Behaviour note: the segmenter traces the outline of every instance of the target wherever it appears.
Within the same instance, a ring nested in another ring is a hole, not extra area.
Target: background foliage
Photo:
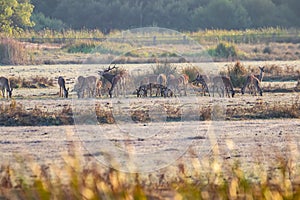
[[[60,20],[66,25],[74,29],[80,29],[84,28],[91,29],[99,29],[106,33],[112,30],[128,29],[137,27],[154,26],[164,27],[182,31],[195,31],[201,29],[240,29],[266,27],[282,27],[287,28],[300,26],[299,16],[300,2],[297,0],[188,0],[184,1],[170,0],[154,0],[150,1],[142,0],[87,0],[83,1],[79,0],[53,0],[49,1],[39,0],[32,0],[32,3],[35,7],[34,13],[43,13],[44,16],[54,20]],[[37,25],[40,21],[34,20]]]

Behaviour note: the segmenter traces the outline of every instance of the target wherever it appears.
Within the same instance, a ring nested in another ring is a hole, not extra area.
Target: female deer
[[[59,76],[58,80],[58,84],[60,88],[59,95],[59,97],[63,97],[68,98],[68,94],[69,88],[67,90],[65,86],[65,81],[63,77],[61,76]]]
[[[8,79],[4,77],[0,77],[0,88],[2,91],[3,99],[5,96],[5,89],[6,91],[6,98],[9,98],[7,97],[11,98],[12,94],[12,90],[13,90],[10,86]]]

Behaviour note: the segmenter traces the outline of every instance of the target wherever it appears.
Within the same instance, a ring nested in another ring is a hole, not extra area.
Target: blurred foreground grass
[[[296,162],[291,158],[278,155],[273,165],[266,169],[259,163],[255,164],[250,172],[244,170],[239,160],[224,161],[213,155],[207,159],[201,159],[191,149],[189,152],[192,156],[185,162],[180,159],[173,164],[167,167],[157,171],[146,173],[130,173],[122,172],[112,168],[106,167],[98,162],[92,157],[83,157],[79,145],[75,142],[70,145],[70,149],[62,155],[64,161],[61,165],[51,164],[47,165],[38,163],[26,157],[16,157],[16,162],[8,164],[1,162],[0,173],[0,199],[271,199],[300,199],[300,183],[299,168]],[[113,157],[111,161],[113,164]]]

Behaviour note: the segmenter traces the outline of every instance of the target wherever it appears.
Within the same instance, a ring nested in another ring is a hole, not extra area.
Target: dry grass
[[[83,159],[75,143],[72,143],[68,153],[63,155],[64,163],[62,166],[38,164],[28,159],[20,160],[13,165],[6,165],[2,164],[0,168],[0,198],[9,199],[168,199],[276,199],[299,199],[300,195],[299,168],[292,167],[295,163],[289,158],[278,155],[276,162],[271,168],[265,171],[258,163],[256,167],[259,170],[252,172],[257,176],[256,180],[249,178],[241,167],[238,161],[229,163],[222,162],[213,156],[208,161],[202,160],[196,157],[191,158],[189,166],[178,161],[173,165],[157,171],[149,173],[127,173],[103,166],[91,158]],[[204,161],[206,170],[202,170]],[[196,152],[190,151],[191,156]],[[19,164],[22,168],[17,167]],[[113,162],[113,158],[109,159]]]
[[[20,76],[18,77],[11,77],[9,78],[11,87],[14,88],[45,88],[54,86],[54,80],[51,78],[43,76],[36,76],[38,75],[27,78],[21,78]]]
[[[12,100],[9,104],[3,103],[0,108],[0,126],[38,126],[61,125],[67,125],[74,124],[72,110],[69,105],[64,106],[60,112],[54,111],[43,111],[37,107],[30,109],[26,109],[22,104]]]

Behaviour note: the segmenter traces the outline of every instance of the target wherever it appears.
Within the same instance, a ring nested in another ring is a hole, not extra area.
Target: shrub
[[[228,75],[229,75],[234,86],[235,87],[242,87],[245,81],[246,77],[248,73],[247,69],[238,61],[237,61],[233,67],[228,67]]]
[[[271,54],[271,52],[272,52],[270,47],[268,46],[264,48],[263,51],[264,54]]]
[[[96,48],[96,44],[92,42],[80,42],[78,43],[72,44],[68,46],[65,46],[65,49],[66,47],[68,53],[90,53]]]
[[[165,74],[167,76],[171,74],[177,74],[176,67],[173,66],[169,63],[166,62],[162,64],[158,63],[157,64],[155,67],[152,67],[153,73],[154,74],[158,74],[156,75],[163,73],[161,74]]]
[[[209,50],[209,52],[208,52],[211,56],[223,58],[236,57],[237,57],[238,54],[235,46],[230,44],[221,42],[222,43],[219,43],[215,49]]]
[[[197,74],[202,72],[202,70],[200,70],[196,67],[194,66],[189,66],[191,67],[187,67],[182,70],[182,74],[186,74],[189,78],[189,81],[195,80],[195,79],[197,75]]]

